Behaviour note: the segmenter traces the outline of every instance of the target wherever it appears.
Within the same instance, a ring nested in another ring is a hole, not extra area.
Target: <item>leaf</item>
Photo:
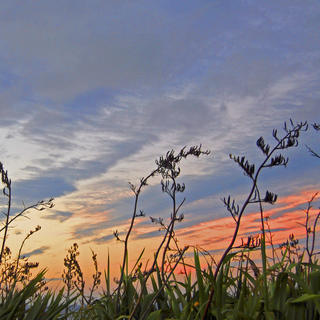
[[[320,294],[307,294],[307,293],[295,299],[290,301],[290,303],[300,303],[316,299],[320,299]]]
[[[161,318],[161,310],[157,310],[152,312],[151,312],[148,317],[147,320],[160,320]]]
[[[196,250],[194,250],[194,260],[196,272],[197,281],[199,293],[199,300],[200,304],[204,304],[205,303],[207,298],[206,296],[202,273],[201,268],[199,257],[199,256]]]

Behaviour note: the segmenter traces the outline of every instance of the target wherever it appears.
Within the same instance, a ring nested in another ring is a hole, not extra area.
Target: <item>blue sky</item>
[[[44,198],[56,197],[55,209],[29,221],[24,220],[16,226],[23,233],[34,224],[42,224],[44,235],[28,248],[29,253],[39,248],[53,259],[58,256],[51,252],[56,245],[65,250],[74,241],[95,246],[111,244],[114,228],[124,232],[131,213],[132,199],[128,185],[149,173],[155,167],[154,160],[172,148],[177,150],[186,145],[201,144],[212,151],[211,155],[184,163],[182,178],[186,184],[185,228],[227,216],[220,199],[228,193],[240,198],[246,193],[247,181],[238,168],[228,158],[229,153],[245,155],[254,162],[261,158],[254,141],[261,135],[271,142],[272,128],[281,128],[285,120],[320,122],[320,5],[318,1],[139,1],[3,1],[0,5],[0,110],[1,158],[13,181],[15,207],[20,208],[22,200],[28,204]],[[319,189],[319,163],[307,153],[305,143],[319,150],[319,134],[310,130],[301,139],[300,147],[288,153],[291,159],[288,169],[277,169],[264,176],[264,183],[281,197],[297,193],[304,188]],[[148,215],[168,216],[168,202],[160,193],[159,180],[155,179],[142,197],[142,205]],[[148,238],[145,233],[155,234],[147,219],[140,222],[136,238]],[[52,230],[59,232],[57,238]]]

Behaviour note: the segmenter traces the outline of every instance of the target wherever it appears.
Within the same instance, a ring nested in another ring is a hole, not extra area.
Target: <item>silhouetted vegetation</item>
[[[78,259],[80,252],[76,242],[71,246],[64,260],[64,270],[62,276],[64,287],[58,294],[47,289],[45,279],[45,269],[33,277],[31,271],[39,266],[21,255],[23,245],[40,227],[36,228],[28,233],[22,243],[19,251],[15,258],[6,244],[10,223],[32,210],[44,210],[53,206],[53,198],[28,207],[11,217],[11,182],[1,163],[0,168],[4,196],[7,200],[7,210],[4,216],[4,225],[0,230],[2,237],[0,260],[1,275],[0,280],[0,319],[137,319],[141,320],[172,319],[320,319],[320,267],[317,256],[316,234],[320,216],[320,211],[315,215],[310,213],[317,194],[306,200],[307,206],[302,213],[305,217],[305,244],[303,248],[294,234],[290,234],[287,241],[277,246],[273,241],[273,236],[270,225],[272,221],[264,213],[266,205],[273,205],[278,200],[278,195],[269,190],[260,190],[260,173],[266,169],[288,165],[289,161],[285,154],[286,150],[299,146],[299,136],[309,128],[307,122],[295,123],[291,121],[284,126],[282,135],[275,129],[272,134],[274,143],[268,144],[262,136],[257,141],[257,146],[263,157],[260,163],[255,164],[243,157],[229,154],[231,159],[249,179],[251,186],[248,194],[242,203],[228,195],[222,201],[234,221],[234,232],[229,244],[218,260],[206,251],[189,247],[180,247],[175,231],[176,224],[183,222],[184,216],[181,212],[185,200],[177,196],[185,191],[185,184],[180,181],[181,163],[190,157],[201,157],[209,154],[209,150],[202,150],[202,146],[185,147],[177,153],[173,150],[156,160],[154,169],[136,185],[130,184],[133,195],[133,208],[130,225],[126,235],[122,238],[117,230],[114,233],[115,239],[123,244],[123,253],[119,277],[114,286],[111,279],[111,259],[109,255],[104,275],[103,291],[99,294],[102,273],[98,269],[97,256],[92,250],[92,260],[94,269],[92,286],[86,290],[86,284]],[[129,270],[128,255],[128,244],[137,220],[145,216],[143,210],[138,210],[141,192],[148,186],[149,180],[159,176],[162,190],[171,203],[171,212],[167,219],[150,217],[151,222],[159,226],[165,232],[148,266],[142,263],[144,248],[133,266]],[[243,216],[251,205],[259,207],[260,216],[260,229],[257,235],[242,239],[242,245],[236,245]],[[186,253],[193,249],[193,263],[186,262]],[[308,150],[314,157],[319,158],[319,153],[307,145]],[[177,278],[176,272],[178,267],[183,270],[183,280]],[[311,126],[315,131],[320,131],[320,126],[315,123]],[[206,265],[201,265],[200,260],[201,254],[205,257]],[[192,269],[194,274],[187,272]]]

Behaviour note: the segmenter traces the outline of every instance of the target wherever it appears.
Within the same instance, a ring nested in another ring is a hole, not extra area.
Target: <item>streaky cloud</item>
[[[45,253],[51,249],[49,246],[41,246],[40,248],[33,250],[29,252],[24,253],[22,256],[29,258],[29,257],[34,256],[41,255]]]

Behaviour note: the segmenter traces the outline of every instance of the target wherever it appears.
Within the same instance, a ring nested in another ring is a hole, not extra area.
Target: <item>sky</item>
[[[80,247],[80,261],[85,271],[91,273],[90,248],[97,252],[99,264],[103,270],[109,251],[114,270],[118,271],[123,246],[112,237],[116,229],[122,237],[128,229],[134,202],[128,182],[135,184],[155,168],[155,160],[172,148],[178,152],[182,147],[202,144],[203,148],[211,151],[210,155],[183,161],[180,180],[186,184],[185,203],[182,209],[185,219],[177,225],[177,235],[181,244],[202,247],[214,254],[226,247],[234,229],[234,223],[220,199],[230,195],[241,204],[250,187],[250,182],[237,165],[229,159],[229,153],[245,156],[253,163],[259,163],[264,159],[255,142],[261,136],[273,146],[272,130],[276,127],[281,134],[284,120],[320,122],[320,3],[316,1],[237,1],[219,0],[155,1],[151,0],[119,1],[22,1],[9,0],[0,3],[0,113],[1,159],[12,180],[13,198],[12,214],[37,201],[54,197],[55,207],[41,212],[31,212],[11,226],[8,243],[17,250],[24,236],[38,224],[43,228],[27,241],[23,253],[49,268],[49,277],[60,278],[67,249],[76,241]],[[267,170],[261,175],[260,186],[263,193],[267,189],[278,194],[278,205],[265,207],[277,243],[284,241],[292,231],[301,239],[305,236],[301,227],[307,202],[315,192],[320,191],[319,172],[320,160],[310,155],[305,145],[319,151],[320,134],[311,128],[300,136],[299,147],[284,152],[289,159],[288,167]],[[147,216],[138,220],[131,237],[129,261],[134,262],[142,249],[146,248],[145,263],[162,238],[158,227],[152,224],[149,217],[170,218],[170,200],[161,192],[160,177],[155,177],[143,191],[139,207]],[[248,208],[240,233],[242,237],[259,232],[257,208]],[[320,207],[316,197],[314,207]]]

